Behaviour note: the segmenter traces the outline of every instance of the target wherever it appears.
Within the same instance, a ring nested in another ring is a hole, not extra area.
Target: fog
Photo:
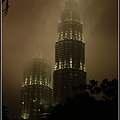
[[[9,0],[9,5],[10,5],[7,16],[2,18],[2,67],[3,99],[3,103],[7,108],[9,116],[20,116],[20,103],[21,89],[23,73],[23,68],[25,63],[29,61],[32,57],[36,57],[42,54],[46,58],[50,60],[52,64],[52,68],[54,68],[55,54],[55,43],[57,39],[57,27],[60,17],[61,11],[63,7],[63,0]],[[79,9],[81,14],[80,17],[83,24],[83,33],[85,44],[85,61],[87,76],[87,82],[92,79],[98,80],[100,82],[105,78],[111,80],[115,78],[117,79],[118,65],[118,36],[117,19],[118,21],[117,14],[118,16],[117,0],[80,0]]]

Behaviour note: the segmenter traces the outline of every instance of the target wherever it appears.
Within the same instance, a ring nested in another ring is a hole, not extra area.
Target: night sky
[[[10,4],[9,10],[7,16],[2,18],[2,67],[3,99],[3,103],[7,108],[9,116],[20,116],[20,109],[21,87],[22,83],[23,71],[24,64],[28,62],[33,57],[39,56],[42,52],[43,56],[49,59],[52,64],[52,68],[54,68],[55,54],[55,43],[57,39],[57,26],[60,19],[60,14],[63,7],[63,0],[9,0],[9,6]],[[80,17],[83,24],[83,33],[85,44],[85,59],[87,75],[87,82],[92,79],[98,80],[100,82],[105,78],[111,80],[115,78],[117,79],[118,71],[118,27],[117,21],[118,19],[117,14],[118,9],[117,0],[80,0],[80,5],[79,9],[81,13]]]

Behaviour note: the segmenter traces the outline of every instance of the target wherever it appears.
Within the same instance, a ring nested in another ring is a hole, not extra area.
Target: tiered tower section
[[[51,105],[52,105],[52,89],[51,72],[51,64],[48,60],[41,58],[35,58],[31,60],[33,61],[32,62],[25,66],[24,73],[23,81],[21,91],[21,109],[22,109],[21,113],[22,113],[21,115],[23,119],[36,120],[38,120],[43,113],[43,115],[45,114],[43,108],[46,109]]]
[[[77,86],[81,84],[85,84],[86,82],[85,62],[85,44],[83,41],[83,26],[81,22],[80,21],[80,13],[79,11],[77,2],[75,2],[71,0],[65,2],[64,10],[62,12],[61,16],[61,20],[58,25],[58,37],[57,41],[55,45],[55,68],[53,76],[54,80],[53,84],[54,90],[53,94],[54,100],[54,104],[64,103],[65,102],[67,97],[71,97],[74,96],[74,93],[71,88]]]

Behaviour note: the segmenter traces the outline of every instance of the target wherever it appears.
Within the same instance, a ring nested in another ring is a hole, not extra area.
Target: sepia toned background
[[[21,87],[22,83],[23,71],[24,64],[28,62],[32,57],[36,57],[42,54],[42,55],[50,60],[52,64],[54,70],[55,48],[55,43],[57,39],[57,26],[60,19],[60,14],[63,7],[63,0],[9,0],[9,8],[8,13],[6,17],[2,17],[2,77],[3,103],[7,108],[9,116],[20,116],[20,107]],[[118,47],[118,26],[117,22],[118,18],[117,15],[118,7],[117,0],[80,0],[79,6],[81,22],[83,23],[83,33],[85,44],[85,59],[87,75],[87,83],[92,79],[98,80],[100,82],[105,78],[111,80],[115,78],[117,79],[118,71],[118,51],[117,53]]]

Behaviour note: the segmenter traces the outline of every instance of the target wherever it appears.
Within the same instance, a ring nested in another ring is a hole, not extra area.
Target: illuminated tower
[[[74,93],[71,88],[79,85],[82,84],[86,83],[85,61],[85,44],[83,41],[83,26],[81,22],[80,21],[80,13],[79,11],[77,2],[74,2],[74,0],[66,0],[64,8],[61,14],[61,20],[58,25],[58,37],[57,41],[55,45],[55,69],[53,75],[53,94],[54,104],[64,103],[65,102],[67,97],[71,97],[74,96]]]
[[[24,119],[34,120],[38,120],[40,117],[41,116],[47,114],[47,112],[46,112],[50,105],[52,105],[52,89],[51,72],[51,65],[49,61],[45,59],[41,58],[33,58],[31,62],[27,65],[25,66],[24,71],[24,75],[22,84],[21,93],[21,117]]]

